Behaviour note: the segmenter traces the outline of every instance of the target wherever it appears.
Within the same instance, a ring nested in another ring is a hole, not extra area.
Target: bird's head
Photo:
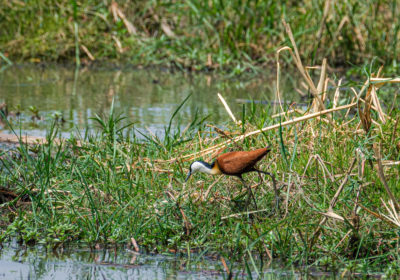
[[[195,173],[197,172],[201,172],[209,174],[213,174],[211,172],[213,166],[203,161],[195,161],[190,165],[188,174],[186,178],[185,182],[187,182],[190,176]]]

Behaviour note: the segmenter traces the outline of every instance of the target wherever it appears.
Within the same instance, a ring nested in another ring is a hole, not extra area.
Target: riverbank
[[[2,192],[1,241],[14,237],[26,244],[44,243],[51,248],[60,248],[69,243],[80,242],[94,247],[127,245],[138,251],[215,254],[232,263],[236,261],[252,265],[252,254],[257,254],[268,260],[278,258],[288,264],[324,266],[329,270],[370,273],[382,271],[389,275],[399,273],[397,204],[399,169],[399,155],[398,110],[395,96],[388,84],[397,83],[400,79],[382,80],[379,69],[364,82],[354,86],[351,94],[342,94],[338,81],[329,88],[325,62],[320,67],[318,85],[304,75],[304,79],[313,97],[312,105],[305,111],[284,105],[277,115],[269,106],[253,106],[232,118],[231,124],[223,130],[205,122],[201,117],[193,119],[185,129],[171,129],[171,125],[165,126],[163,139],[149,133],[145,139],[138,139],[133,130],[128,131],[123,119],[111,110],[107,118],[94,118],[100,128],[100,133],[75,136],[61,144],[54,141],[57,131],[56,122],[49,131],[45,145],[25,145],[1,155],[2,172],[0,182],[9,193]],[[191,161],[200,158],[210,163],[220,152],[232,150],[252,150],[271,145],[272,151],[260,164],[260,169],[272,172],[277,179],[281,203],[280,211],[270,214],[275,202],[271,180],[250,174],[244,178],[252,187],[258,205],[245,206],[247,192],[234,177],[212,177],[196,174],[185,185],[184,180]],[[383,106],[382,97],[390,101],[394,106]],[[176,113],[185,106],[186,99],[176,108]],[[299,73],[305,73],[301,63],[297,62]]]
[[[235,75],[247,72],[258,72],[275,62],[276,51],[289,43],[282,18],[291,25],[295,39],[301,47],[300,53],[305,64],[312,65],[326,57],[329,61],[331,66],[336,67],[369,63],[374,57],[393,71],[398,72],[398,44],[400,33],[398,26],[400,7],[396,1],[383,0],[371,2],[347,1],[343,2],[306,0],[298,2],[238,1],[186,1],[182,2],[142,1],[138,4],[124,1],[74,1],[65,0],[48,2],[35,1],[27,3],[19,1],[2,1],[0,29],[4,31],[0,39],[1,50],[0,54],[2,63],[41,62],[63,62],[88,65],[103,61],[144,66],[153,65],[163,65],[169,68],[206,71],[219,70],[227,71]],[[283,57],[282,64],[290,63],[291,57]]]

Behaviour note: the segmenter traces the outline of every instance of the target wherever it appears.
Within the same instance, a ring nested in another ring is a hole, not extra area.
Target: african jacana
[[[186,182],[192,174],[198,172],[202,172],[208,174],[214,175],[221,174],[238,177],[247,188],[249,193],[253,198],[255,203],[255,198],[252,192],[250,187],[246,184],[242,177],[242,174],[250,172],[254,172],[263,173],[268,175],[272,178],[274,187],[276,203],[276,207],[280,206],[279,205],[279,200],[278,193],[274,176],[271,173],[259,170],[255,168],[256,163],[262,159],[271,149],[268,147],[262,148],[251,151],[237,151],[225,153],[217,157],[215,161],[211,164],[207,163],[203,161],[195,161],[190,165],[189,172],[185,181]]]

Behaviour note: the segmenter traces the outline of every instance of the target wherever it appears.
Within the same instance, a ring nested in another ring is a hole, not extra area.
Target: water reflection
[[[153,255],[139,254],[125,249],[113,250],[99,250],[93,251],[76,247],[56,251],[48,250],[40,246],[26,248],[18,246],[14,241],[2,248],[0,252],[0,279],[227,279],[221,262],[209,258],[196,256],[191,260],[182,257],[161,255]],[[336,279],[334,274],[316,272],[306,275],[291,270],[283,269],[278,263],[266,265],[261,269],[253,270],[250,275],[243,264],[234,265],[234,279]]]
[[[186,126],[197,114],[204,117],[210,115],[209,121],[213,123],[222,124],[230,120],[216,95],[220,91],[239,118],[242,111],[242,105],[236,102],[236,98],[245,99],[258,99],[269,100],[274,99],[274,73],[271,73],[271,79],[225,79],[220,77],[204,74],[191,75],[186,73],[170,73],[159,70],[111,69],[98,69],[94,70],[82,69],[77,72],[72,69],[53,66],[40,67],[28,66],[13,66],[0,73],[0,103],[5,102],[14,114],[21,112],[22,129],[32,135],[43,135],[46,128],[46,121],[32,121],[31,118],[34,114],[34,110],[38,110],[41,118],[50,119],[56,114],[61,114],[66,121],[62,126],[65,133],[71,131],[75,125],[83,129],[94,124],[90,117],[97,115],[103,115],[108,112],[114,97],[116,110],[125,116],[139,128],[144,130],[148,127],[152,132],[161,133],[174,111],[184,98],[191,94],[189,101],[181,110],[180,115],[182,126]],[[14,126],[18,126],[17,118],[12,118]],[[281,84],[287,84],[284,80]]]
[[[211,261],[198,262],[196,266],[186,267],[182,261],[176,257],[144,255],[138,254],[124,250],[113,251],[113,250],[92,251],[75,248],[56,253],[47,251],[43,248],[29,248],[21,249],[16,244],[6,246],[1,250],[0,261],[0,279],[222,279],[222,274],[215,267]]]

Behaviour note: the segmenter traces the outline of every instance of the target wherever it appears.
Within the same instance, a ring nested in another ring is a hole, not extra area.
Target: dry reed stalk
[[[174,32],[173,32],[171,27],[168,24],[166,19],[164,18],[162,18],[161,23],[161,28],[166,35],[171,38],[177,37],[176,36]]]
[[[393,130],[391,136],[390,145],[393,145],[393,142],[396,136],[397,128],[399,122],[399,118],[400,116],[397,116]]]
[[[357,191],[356,198],[353,208],[353,216],[358,215],[357,212],[359,197],[361,193],[361,190],[366,187],[373,184],[373,182],[369,182],[361,184],[360,184]],[[361,181],[362,179],[363,178],[358,179]]]
[[[383,134],[382,126],[378,123],[378,122],[373,119],[371,120],[373,124],[375,124],[379,130],[382,136]]]
[[[268,256],[270,261],[273,259],[272,255],[270,251],[266,245],[266,242],[261,242],[267,255]],[[259,228],[255,227],[257,226],[253,224],[253,227],[256,231],[260,240],[261,240],[262,236],[260,233]]]
[[[266,127],[262,129],[253,131],[236,137],[231,140],[228,140],[221,143],[205,149],[201,151],[180,157],[184,161],[188,161],[211,153],[220,148],[225,147],[231,142],[237,142],[254,135],[281,127],[287,126],[293,124],[318,117],[337,111],[348,109],[355,107],[358,103],[353,103],[345,105],[333,109],[329,109],[322,111],[313,113],[287,121],[277,124]],[[163,161],[159,162],[173,162],[179,158],[174,158]]]
[[[226,102],[225,100],[220,93],[217,93],[218,96],[228,114],[236,125],[239,125],[240,124],[236,119],[227,103]]]
[[[327,217],[335,219],[342,221],[345,221],[345,219],[341,216],[330,210],[327,212],[318,212],[322,215],[326,217]]]
[[[294,37],[289,24],[288,25],[284,19],[282,19],[282,21],[291,42],[294,50],[294,55],[291,49],[289,47],[289,50],[294,59],[296,65],[301,74],[307,83],[311,91],[312,96],[313,95],[314,99],[316,99],[318,104],[318,107],[321,111],[326,109],[319,95],[320,93],[315,86],[310,76],[303,66],[294,38]],[[321,71],[321,74],[325,74],[324,71]]]
[[[272,115],[271,118],[276,118],[281,116],[288,115],[294,113],[296,113],[303,114],[304,116],[305,112],[303,110],[295,108],[296,109],[292,109],[285,112],[283,112],[276,114]]]
[[[257,213],[270,211],[272,209],[260,209],[262,210],[257,210],[244,212],[232,214],[227,216],[221,217],[221,220],[225,220],[231,218],[238,218],[244,215],[248,215]]]
[[[385,123],[388,117],[383,111],[380,104],[379,99],[377,95],[377,87],[381,86],[386,83],[400,83],[400,78],[379,78],[380,75],[383,68],[381,66],[378,72],[377,77],[372,77],[364,83],[362,88],[358,94],[353,88],[351,88],[354,93],[357,97],[358,103],[361,99],[362,102],[361,96],[363,92],[366,88],[368,89],[366,95],[365,100],[366,106],[363,111],[359,109],[361,121],[366,132],[370,131],[369,130],[368,125],[370,118],[371,120],[369,111],[371,108],[378,112],[378,115],[381,122]]]
[[[378,114],[379,118],[383,124],[384,122],[385,124],[386,120],[378,98],[377,95],[376,91],[376,87],[374,86],[372,86],[371,94],[372,102],[377,109]]]
[[[131,243],[133,246],[136,252],[139,252],[139,250],[140,252],[139,247],[134,237],[131,237]]]
[[[356,149],[356,153],[358,164],[358,174],[359,180],[363,180],[362,179],[364,175],[365,167],[366,158],[365,155],[360,148],[358,148]]]
[[[337,85],[334,97],[333,104],[333,108],[336,108],[339,100],[340,91],[340,87],[342,82],[342,80],[341,78],[338,82],[338,85]]]
[[[80,44],[81,49],[84,51],[91,61],[94,61],[95,59],[95,58],[86,46],[82,44]]]
[[[345,114],[344,118],[347,119],[347,118],[350,113],[350,111],[352,107],[348,108],[348,109]],[[357,103],[357,99],[355,96],[353,99],[352,97],[351,104],[355,103],[356,105]]]
[[[381,162],[382,166],[389,166],[400,165],[400,161],[386,160],[382,160]]]
[[[303,179],[306,173],[306,172],[311,164],[313,164],[316,160],[322,168],[322,171],[324,175],[325,185],[326,185],[327,181],[326,183],[325,168],[331,178],[332,182],[336,181],[335,180],[329,172],[322,160],[319,156],[320,155],[312,155],[308,160],[305,168],[304,169],[302,177]]]
[[[317,45],[318,45],[322,37],[322,35],[324,28],[326,24],[326,20],[329,14],[329,12],[331,4],[331,0],[326,0],[325,3],[323,12],[323,16],[321,20],[320,27],[317,33]]]
[[[400,77],[394,78],[381,78],[375,77],[377,78],[372,77],[371,79],[370,77],[370,82],[372,82],[377,86],[381,86],[382,84],[389,83],[400,83]]]
[[[277,78],[276,76],[277,82],[277,90],[276,94],[278,99],[281,110],[281,112],[284,112],[281,101],[280,84],[280,69],[279,56],[281,51],[287,50],[291,51],[292,50],[288,47],[286,46],[281,48],[276,52],[277,70]]]
[[[200,146],[200,150],[204,149],[203,148],[202,142],[202,138],[200,132],[199,130],[197,134],[198,134],[198,137],[199,141],[198,142]]]
[[[360,28],[358,26],[354,26],[354,31],[359,42],[359,47],[361,52],[364,52],[366,48],[366,44],[364,39],[364,35],[361,32]]]
[[[166,173],[173,174],[174,170],[170,169],[160,169],[156,167],[152,168],[149,168],[148,170],[153,172],[162,173]]]
[[[327,93],[328,85],[330,80],[328,77],[325,80],[324,87],[322,95],[322,99],[324,103],[326,101]]]
[[[352,163],[347,172],[346,171],[346,176],[342,182],[336,193],[331,201],[329,209],[332,210],[333,208],[336,204],[339,196],[342,191],[345,184],[346,184],[355,165],[355,163],[357,160],[357,158],[354,158]]]
[[[385,216],[386,215],[382,215],[369,209],[361,204],[358,204],[362,209],[366,211],[370,214],[383,221],[393,225],[395,226],[399,226],[395,223],[393,223],[393,221]]]
[[[373,87],[369,86],[365,97],[365,101],[364,108],[361,107],[361,100],[360,102],[361,97],[358,96],[353,88],[352,89],[353,93],[355,94],[358,99],[358,111],[360,119],[360,123],[361,123],[367,135],[371,127],[372,121],[370,114],[372,103],[372,98],[371,94],[372,88]]]
[[[345,235],[338,243],[335,247],[334,249],[337,249],[342,242],[347,238],[352,231],[352,229],[350,229]]]
[[[377,162],[376,167],[378,175],[387,193],[392,201],[393,201],[397,211],[399,211],[400,209],[400,208],[399,204],[397,200],[394,196],[389,187],[384,175],[383,168],[381,160],[380,146],[375,143],[374,142],[373,148],[375,153],[375,157]]]
[[[389,200],[388,203],[390,207],[390,208],[388,207],[382,198],[381,199],[381,200],[389,215],[390,216],[382,215],[393,222],[392,223],[400,227],[400,221],[399,216],[395,208],[395,206],[393,200]]]
[[[383,116],[387,119],[391,120],[395,120],[392,118],[387,114],[383,112],[382,111]],[[360,98],[359,97],[359,101],[362,103],[366,104],[366,101],[364,99]],[[378,109],[373,105],[371,105],[371,108],[376,111],[378,111]]]
[[[118,6],[118,4],[114,1],[112,1],[109,9],[110,9],[111,12],[116,23],[119,19],[120,18],[123,22],[129,34],[133,34],[135,35],[137,34],[137,30],[135,26],[127,19],[125,15]]]
[[[228,139],[231,140],[232,140],[232,136],[231,136],[227,134],[222,130],[215,126],[211,125],[206,125],[213,128],[214,128],[215,131],[223,137]],[[242,146],[241,148],[236,142],[232,142],[238,150],[242,150]],[[214,158],[216,155],[213,154],[211,158]],[[217,154],[221,153],[223,151],[218,151]]]
[[[318,161],[323,170],[325,170],[324,172],[324,176],[325,182],[326,184],[325,171],[329,176],[330,180],[333,182],[335,181],[334,178],[326,166],[326,165],[320,156],[321,155],[316,154],[315,156],[317,161]]]
[[[232,279],[232,274],[229,269],[226,263],[224,258],[221,255],[220,259],[222,264],[224,268],[226,273],[228,274],[227,279]]]
[[[320,77],[317,87],[318,96],[321,98],[322,105],[324,101],[324,93],[326,92],[325,88],[326,74],[327,62],[326,58],[324,58],[322,63]],[[314,98],[312,107],[314,112],[320,111],[326,109],[322,107],[321,107],[319,102]]]

